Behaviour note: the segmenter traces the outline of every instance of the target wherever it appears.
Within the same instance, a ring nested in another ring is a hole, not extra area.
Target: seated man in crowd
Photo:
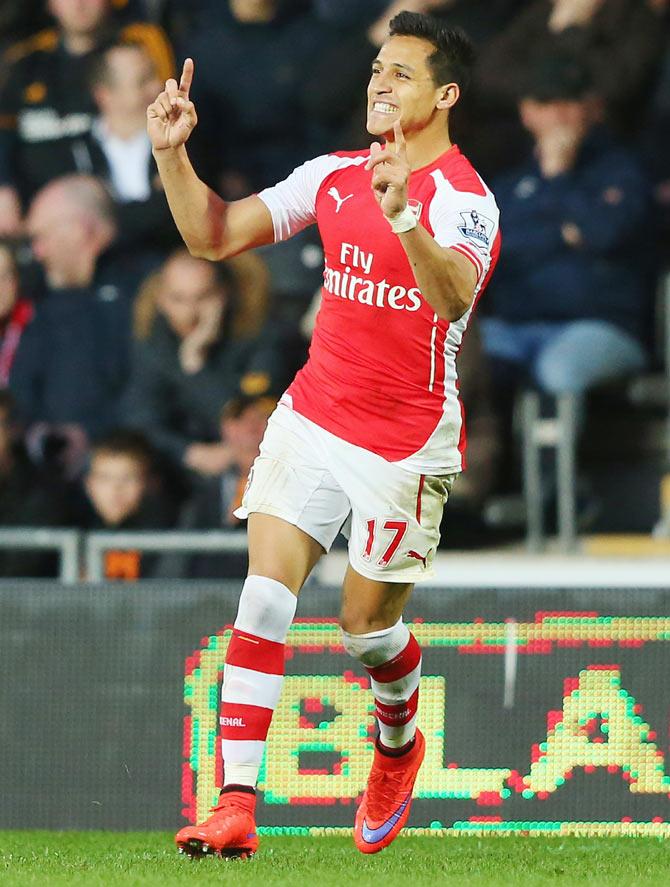
[[[114,39],[131,40],[143,43],[154,60],[161,81],[172,74],[173,62],[171,49],[161,28],[141,22],[123,23],[116,12],[114,0],[49,0],[48,7],[56,22],[56,28],[44,30],[7,50],[3,61],[7,68],[0,90],[0,234],[15,236],[21,232],[23,207],[27,205],[37,191],[52,179],[70,172],[91,172],[80,142],[90,131],[96,112],[88,81],[89,68],[96,55]]]
[[[233,333],[233,321],[235,296],[230,278],[224,276],[224,267],[189,255],[185,248],[179,248],[164,264],[156,289],[157,313],[148,338],[136,342],[129,386],[125,397],[124,420],[129,426],[142,430],[156,447],[174,466],[186,468],[202,477],[219,475],[230,466],[230,452],[220,439],[219,422],[222,407],[238,390],[243,376],[250,377],[263,391],[269,388],[276,369],[277,359],[272,342],[263,340],[261,345]]]
[[[63,490],[50,478],[46,476],[31,463],[20,440],[11,394],[6,390],[0,390],[0,527],[52,527],[62,525],[66,522],[66,508]],[[24,577],[57,576],[57,559],[49,552],[0,549],[0,577]]]
[[[89,137],[83,142],[92,170],[107,182],[115,202],[120,244],[135,249],[139,247],[157,250],[174,248],[180,241],[157,172],[146,127],[146,109],[160,89],[155,63],[144,45],[130,42],[112,44],[94,63],[90,80],[95,101],[100,113],[93,123]]]
[[[46,292],[36,305],[35,318],[24,333],[18,349],[10,382],[22,420],[29,426],[28,438],[31,455],[37,456],[52,452],[71,478],[82,468],[88,442],[118,424],[116,415],[117,401],[125,385],[130,339],[130,303],[138,285],[134,270],[114,260],[111,248],[117,231],[112,204],[104,185],[92,177],[75,175],[56,180],[39,192],[30,209],[28,224],[34,253],[45,273]]]
[[[527,376],[543,391],[555,395],[584,392],[600,383],[638,373],[646,364],[645,340],[649,325],[652,290],[647,249],[650,241],[648,186],[635,156],[615,141],[599,122],[600,104],[592,93],[587,71],[570,58],[550,58],[534,70],[520,107],[522,121],[535,141],[534,155],[522,166],[493,184],[504,222],[504,247],[497,272],[483,305],[488,315],[481,320],[484,348],[494,365],[493,378],[499,387]]]
[[[13,245],[8,241],[0,239],[0,390],[7,388],[15,356],[23,333],[32,316],[33,310],[31,302],[20,296],[19,277]]]
[[[167,529],[173,525],[173,513],[156,488],[152,473],[153,454],[147,442],[139,433],[120,430],[111,433],[92,446],[89,467],[84,480],[85,497],[75,524],[83,530],[140,530]],[[126,579],[151,578],[158,558],[135,550],[110,550],[105,553],[104,576],[108,579]]]

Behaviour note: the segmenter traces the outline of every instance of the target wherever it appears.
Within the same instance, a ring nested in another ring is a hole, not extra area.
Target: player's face
[[[101,453],[94,458],[86,483],[87,492],[96,511],[107,525],[117,525],[138,510],[146,490],[146,477],[143,467],[129,455],[108,453]]]
[[[432,44],[420,38],[400,36],[393,36],[384,43],[372,65],[372,72],[368,86],[367,129],[372,135],[382,136],[392,131],[394,123],[399,120],[406,135],[425,128],[440,111],[437,106],[444,93],[444,88],[435,85],[427,60],[434,50]]]

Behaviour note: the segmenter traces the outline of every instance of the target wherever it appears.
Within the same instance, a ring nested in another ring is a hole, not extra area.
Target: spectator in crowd
[[[0,391],[8,386],[15,355],[25,328],[32,318],[33,310],[31,302],[20,295],[19,277],[13,244],[9,241],[0,239]]]
[[[126,423],[143,431],[155,446],[173,465],[184,467],[203,477],[219,475],[230,466],[230,452],[219,436],[219,419],[222,407],[238,389],[243,376],[248,384],[267,391],[277,371],[277,356],[271,335],[262,337],[260,346],[252,339],[234,334],[235,295],[232,277],[225,268],[191,256],[184,247],[169,256],[155,284],[156,316],[146,339],[137,341],[124,411]]]
[[[183,512],[182,526],[189,529],[224,528],[240,528],[244,523],[233,514],[240,505],[250,470],[256,457],[269,417],[276,406],[276,398],[266,395],[246,395],[241,393],[230,400],[224,407],[221,418],[221,442],[228,454],[228,466],[220,475],[210,478],[187,505]]]
[[[0,391],[0,525],[7,527],[51,527],[62,525],[66,519],[66,507],[63,492],[55,483],[32,465],[20,440],[11,393],[6,389]],[[38,576],[56,576],[56,564],[54,556],[43,552],[0,549],[0,577]]]
[[[50,453],[71,477],[81,468],[88,442],[117,424],[117,401],[125,384],[130,340],[130,306],[137,282],[133,271],[115,260],[110,248],[117,232],[111,200],[104,186],[93,177],[74,175],[55,180],[38,194],[29,210],[28,227],[34,252],[44,271],[47,291],[37,303],[35,317],[23,335],[14,364],[11,382],[22,420],[29,426],[28,438],[31,455],[45,459]]]
[[[83,530],[154,530],[171,528],[174,518],[170,504],[158,493],[152,476],[153,454],[145,438],[136,432],[116,429],[91,447],[89,467],[84,480],[84,498],[75,524]],[[156,568],[157,558],[135,550],[108,550],[104,557],[104,576],[108,579],[128,579],[150,578]]]
[[[186,504],[179,523],[183,529],[217,529],[232,530],[242,528],[246,523],[235,516],[235,510],[240,506],[242,498],[254,460],[258,454],[260,445],[269,417],[276,406],[276,398],[265,395],[246,395],[240,392],[226,404],[221,415],[221,441],[229,453],[229,465],[221,475],[208,479]],[[172,558],[169,566],[172,574],[196,578],[210,578],[238,575],[245,570],[247,556],[245,552],[222,555],[203,554],[190,557]]]
[[[330,34],[313,16],[290,3],[285,4],[275,0],[228,0],[214,21],[187,41],[184,51],[196,60],[198,75],[194,83],[195,100],[201,110],[199,124],[193,135],[194,161],[205,178],[221,189],[228,199],[245,195],[282,179],[310,155],[311,121],[303,112],[299,89],[317,53],[321,52]]]
[[[144,44],[127,42],[114,44],[99,56],[93,64],[91,79],[93,95],[101,115],[93,122],[89,138],[81,143],[88,153],[90,169],[107,182],[115,202],[119,236],[116,243],[135,249],[139,246],[146,249],[174,248],[179,240],[156,169],[146,128],[146,108],[160,89],[154,62]]]
[[[651,290],[646,248],[649,242],[648,186],[636,157],[599,124],[600,104],[593,92],[588,69],[572,58],[552,57],[535,67],[520,106],[521,119],[536,143],[534,154],[526,163],[493,184],[504,221],[504,247],[496,276],[485,299],[489,316],[481,320],[485,350],[494,364],[493,378],[499,389],[526,374],[543,391],[555,395],[570,393],[581,394],[602,382],[639,372],[646,363],[645,338],[648,331]]]
[[[56,28],[41,31],[6,51],[4,62],[8,69],[0,85],[0,235],[18,235],[22,229],[22,209],[40,188],[54,178],[70,172],[90,172],[80,141],[89,132],[97,111],[89,90],[88,71],[93,58],[117,36],[143,43],[154,60],[161,80],[171,75],[173,64],[171,49],[162,31],[156,26],[140,22],[122,24],[116,19],[113,0],[49,0],[48,8],[56,20]]]

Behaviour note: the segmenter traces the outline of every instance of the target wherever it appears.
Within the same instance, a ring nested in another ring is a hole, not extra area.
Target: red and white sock
[[[233,631],[226,654],[220,717],[224,771],[224,787],[231,785],[255,786],[273,713],[280,696],[284,674],[285,637],[296,613],[297,598],[286,586],[275,580],[259,576],[248,576],[243,587]]]
[[[385,630],[362,635],[352,635],[343,631],[344,648],[362,663],[370,676],[379,728],[379,743],[382,749],[399,751],[411,743],[415,736],[421,666],[421,651],[419,645],[404,623],[400,620],[393,626]]]

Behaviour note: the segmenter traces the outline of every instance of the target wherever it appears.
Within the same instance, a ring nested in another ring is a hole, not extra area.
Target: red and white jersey
[[[456,358],[472,309],[456,322],[441,320],[421,295],[404,249],[377,205],[371,186],[371,172],[364,169],[369,154],[367,150],[324,155],[299,166],[286,180],[258,194],[272,214],[276,241],[287,239],[315,221],[319,225],[325,260],[322,300],[306,365],[299,371],[284,397],[294,410],[345,441],[371,451],[416,473],[435,474],[462,469],[465,441],[463,413],[458,394]],[[492,194],[456,145],[431,164],[411,173],[408,202],[422,224],[441,246],[453,248],[469,259],[478,271],[473,307],[492,273],[500,248],[498,209]]]

